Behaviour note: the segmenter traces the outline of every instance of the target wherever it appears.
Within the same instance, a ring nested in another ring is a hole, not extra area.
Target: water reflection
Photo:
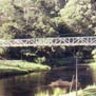
[[[5,95],[4,85],[4,81],[2,80],[0,80],[0,96],[5,96],[4,93]]]
[[[73,67],[70,71],[69,69],[66,70],[62,68],[59,70],[52,70],[46,73],[47,72],[43,73],[45,72],[31,74],[25,75],[16,76],[4,79],[0,79],[0,96],[35,96],[34,94],[38,93],[37,92],[37,90],[41,90],[41,88],[45,90],[46,90],[48,86],[46,85],[51,84],[49,83],[57,80],[60,79],[67,81],[65,80],[71,81],[73,74],[75,74],[75,71]],[[83,68],[82,71],[80,68],[78,76],[81,86],[81,88],[85,88],[87,85],[92,84],[93,81],[91,72],[87,68]]]
[[[33,74],[21,76],[17,76],[5,79],[0,80],[0,96],[34,96],[34,92],[35,94],[38,87],[38,85],[39,87],[41,83],[44,83],[44,80],[41,79],[43,79],[42,76],[45,76],[40,73],[38,74]]]

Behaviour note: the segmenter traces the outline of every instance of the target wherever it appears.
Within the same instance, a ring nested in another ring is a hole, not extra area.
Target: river
[[[5,78],[4,76],[4,78],[0,78],[0,96],[35,96],[34,94],[38,92],[36,91],[42,90],[40,89],[44,87],[48,84],[50,84],[50,82],[60,79],[65,80],[70,80],[71,82],[72,76],[73,75],[75,74],[75,69],[72,67],[70,71],[70,68],[69,68],[65,70],[64,68],[60,68],[59,70],[55,69],[57,70],[53,70],[49,72],[46,75],[46,72],[33,73],[29,74],[21,75],[17,76],[13,76]],[[79,72],[79,80],[82,86],[84,87],[89,84],[91,84],[92,79],[91,76],[90,71],[89,73],[88,69],[84,68],[86,69],[82,68],[84,69],[80,69]]]
[[[31,74],[27,75],[17,76],[6,78],[4,78],[0,79],[0,96],[34,96],[34,95],[41,85],[41,82],[43,85],[44,81],[43,79],[42,81],[42,74],[40,73],[38,74]]]

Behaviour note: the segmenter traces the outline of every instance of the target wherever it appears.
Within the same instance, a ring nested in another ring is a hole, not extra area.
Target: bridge
[[[24,39],[12,39],[8,40],[0,39],[0,47],[28,47],[35,46],[33,47],[38,46],[96,46],[96,36],[88,36],[86,37],[56,37],[50,38],[52,37],[42,38],[38,38]]]
[[[52,37],[48,38],[50,37],[44,38],[38,38],[24,39],[12,39],[8,40],[0,39],[0,47],[28,47],[35,46],[33,47],[38,46],[96,46],[96,36],[85,36],[83,37],[58,37],[50,38]],[[76,77],[75,78],[77,83],[76,84],[76,96],[78,96],[77,88],[78,89],[77,87],[79,85],[77,84],[78,82],[78,73],[79,73],[78,69],[79,65],[78,67],[78,60],[76,55],[76,60],[75,71],[75,75]]]

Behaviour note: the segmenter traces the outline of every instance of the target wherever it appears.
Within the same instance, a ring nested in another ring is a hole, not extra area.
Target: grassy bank
[[[48,91],[42,91],[38,92],[35,96],[76,96],[76,91],[70,92],[67,94],[66,95],[66,91],[63,89],[62,89],[57,88],[51,91],[54,91],[50,94],[51,93],[47,90]],[[89,86],[84,89],[78,90],[77,94],[79,95],[77,96],[96,96],[96,85],[91,85],[93,86]]]
[[[32,72],[45,71],[50,70],[50,67],[46,65],[38,64],[25,61],[19,60],[7,60],[3,61],[5,60],[2,61],[1,59],[0,64],[0,73],[2,73],[6,72],[4,73],[9,72],[14,72],[12,73],[17,72]]]

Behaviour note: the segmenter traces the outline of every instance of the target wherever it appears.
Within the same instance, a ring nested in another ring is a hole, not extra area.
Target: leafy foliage
[[[45,37],[51,37],[70,36],[74,35],[74,31],[75,33],[75,37],[77,34],[88,35],[95,35],[96,31],[95,29],[96,21],[94,2],[91,2],[91,0],[77,0],[79,2],[76,2],[76,0],[3,0],[2,3],[0,0],[0,38],[3,39],[22,38],[26,38]],[[28,48],[5,48],[0,48],[1,50],[1,54],[5,55],[5,53],[12,59],[21,59],[21,55],[23,57],[22,59],[26,60],[30,57],[31,59],[33,59],[28,61],[41,62],[43,63],[48,61],[50,58],[54,58],[54,57],[58,58],[59,55],[59,59],[60,58],[64,57],[64,51],[69,48],[64,46],[62,47],[43,47],[42,48],[38,47],[36,48],[32,47]],[[14,53],[14,57],[13,55]]]
[[[60,13],[61,19],[60,17],[61,21],[62,22],[66,23],[69,27],[70,28],[74,31],[74,32],[79,33],[83,35],[94,35],[96,32],[94,24],[96,24],[96,22],[94,22],[96,18],[94,17],[96,17],[95,10],[93,7],[93,5],[96,6],[90,1],[92,0],[76,0],[78,1],[74,0],[69,0],[69,1],[65,6],[65,7],[61,9],[59,15]]]

